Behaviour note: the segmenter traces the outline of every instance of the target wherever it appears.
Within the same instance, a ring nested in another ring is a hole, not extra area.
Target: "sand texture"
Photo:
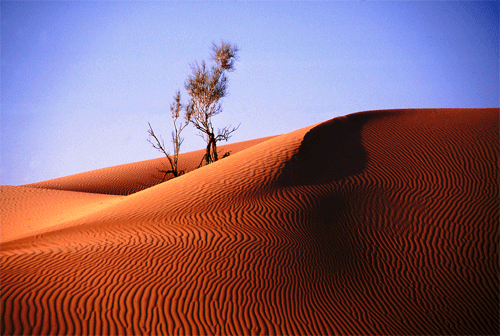
[[[183,154],[187,174],[154,186],[158,159],[103,169],[25,186],[1,188],[1,265],[0,330],[2,334],[80,334],[250,335],[322,335],[497,334],[499,330],[499,109],[429,109],[361,112],[334,119],[287,134],[233,145],[234,154],[215,163],[195,170],[203,151]]]
[[[166,157],[156,159],[143,161],[105,168],[26,185],[30,187],[94,193],[117,195],[128,195],[148,188],[161,182],[172,178],[172,174],[166,175],[160,171],[169,171],[171,168]],[[187,173],[196,169],[200,166],[205,150],[199,150],[187,153],[183,153],[179,155],[179,166],[178,170]],[[273,136],[218,146],[218,152],[221,157],[226,153],[234,154],[240,151],[272,138]]]

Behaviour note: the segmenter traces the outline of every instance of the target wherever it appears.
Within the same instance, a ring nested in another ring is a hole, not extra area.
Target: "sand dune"
[[[4,242],[30,236],[38,232],[50,230],[59,224],[71,221],[102,208],[104,208],[123,197],[108,195],[35,188],[19,186],[0,186],[0,193],[1,197],[0,204],[0,213],[2,224],[0,227],[0,242]]]
[[[156,159],[143,161],[105,168],[49,180],[25,185],[30,187],[94,193],[117,195],[128,195],[155,185],[165,180],[172,178],[171,174],[165,177],[165,174],[160,172],[160,170],[169,170],[170,168],[167,158],[164,157]],[[183,170],[187,173],[198,168],[205,152],[204,149],[187,153],[181,153],[179,156],[179,171]],[[273,136],[229,144],[218,146],[218,152],[222,155],[226,153],[234,154],[245,149],[272,138]]]
[[[156,167],[150,162],[119,166],[26,186],[2,188],[2,233],[20,225],[1,245],[1,334],[223,334],[256,335],[353,334],[497,334],[499,329],[498,248],[499,196],[498,171],[499,109],[380,110],[353,114],[276,137],[254,142],[227,158],[150,188],[136,187],[137,182],[153,185],[141,167]],[[40,198],[26,236],[19,236],[26,217],[16,217]],[[88,191],[121,195],[127,197],[92,194]],[[87,193],[69,192],[76,189]]]

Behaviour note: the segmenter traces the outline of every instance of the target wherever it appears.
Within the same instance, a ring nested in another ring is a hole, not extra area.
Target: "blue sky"
[[[456,2],[424,1],[416,2],[324,1],[239,2],[99,1],[27,2],[1,1],[1,87],[0,184],[16,185],[40,181],[104,167],[160,157],[147,141],[147,122],[168,141],[172,128],[169,108],[176,90],[180,88],[184,103],[188,97],[183,87],[193,61],[208,60],[211,43],[226,40],[236,44],[241,48],[235,73],[229,74],[228,96],[223,101],[223,113],[214,118],[215,127],[242,124],[229,142],[235,142],[288,132],[342,115],[365,110],[401,108],[499,107],[499,2]],[[190,125],[184,132],[183,152],[204,148],[204,142]]]

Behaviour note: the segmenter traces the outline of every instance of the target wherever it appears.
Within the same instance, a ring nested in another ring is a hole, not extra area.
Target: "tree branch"
[[[174,170],[174,163],[169,153],[165,150],[164,143],[162,140],[160,143],[160,141],[153,131],[152,127],[148,121],[149,128],[148,132],[151,138],[152,136],[156,142],[155,144],[149,137],[148,142],[156,149],[163,153],[167,158],[169,162],[172,169],[170,171],[164,172],[166,171],[160,171],[165,173],[164,179],[169,172],[173,172]]]

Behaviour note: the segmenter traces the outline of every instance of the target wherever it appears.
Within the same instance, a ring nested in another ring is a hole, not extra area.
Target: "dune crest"
[[[68,215],[66,221],[40,234],[1,244],[1,334],[277,334],[495,334],[499,330],[498,247],[499,196],[498,173],[499,109],[430,109],[363,112],[335,119],[250,145],[236,154],[172,180],[123,197],[111,196],[105,206]],[[133,166],[121,166],[124,187],[106,182],[101,188],[96,180],[85,181],[85,175],[65,180],[66,185],[91,186],[93,190],[132,190],[128,181],[141,172]],[[40,222],[55,218],[40,211]],[[64,182],[39,183],[45,188]],[[90,194],[89,203],[101,201]],[[7,189],[11,194],[25,189]]]
[[[120,195],[129,195],[161,183],[164,176],[159,170],[169,170],[170,167],[166,158],[161,156],[161,158],[137,162],[99,169],[72,175],[25,185],[29,187],[93,193],[101,194]],[[193,151],[179,154],[179,170],[183,170],[187,173],[198,168],[205,152],[204,150]],[[232,144],[221,145],[218,147],[221,156],[227,152],[231,155],[264,141],[271,139],[276,136],[270,136],[257,139],[244,141]],[[172,178],[170,173],[166,180]]]
[[[112,204],[123,197],[88,193],[25,187],[21,186],[0,186],[0,213],[2,224],[0,227],[0,242],[2,243],[30,236],[42,231],[49,231],[60,224],[72,221],[85,215],[106,207]]]

